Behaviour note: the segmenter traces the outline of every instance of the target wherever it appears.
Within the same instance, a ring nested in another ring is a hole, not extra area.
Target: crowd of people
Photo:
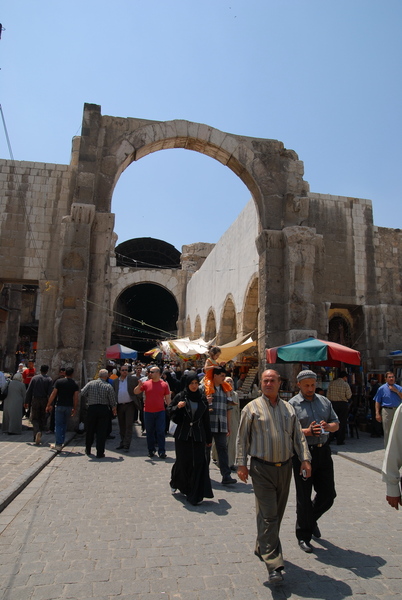
[[[236,384],[219,361],[219,349],[213,348],[202,373],[190,366],[181,374],[174,365],[166,365],[161,369],[155,362],[146,367],[140,363],[109,365],[80,390],[71,367],[63,368],[53,381],[48,374],[48,365],[42,365],[37,375],[32,364],[26,377],[21,366],[9,382],[0,374],[0,388],[7,391],[3,409],[3,431],[11,435],[20,432],[23,410],[30,412],[34,444],[41,444],[43,431],[54,426],[56,452],[62,451],[69,419],[73,417],[85,423],[85,452],[90,457],[95,443],[97,459],[104,459],[106,439],[112,438],[112,419],[117,417],[120,440],[115,450],[129,452],[133,437],[133,426],[137,422],[146,438],[149,459],[166,460],[166,435],[169,429],[175,441],[175,461],[171,469],[170,486],[172,494],[179,492],[194,506],[213,496],[209,465],[214,458],[220,471],[222,485],[233,486],[238,482],[232,475],[233,470],[245,484],[251,476],[256,506],[257,536],[254,554],[267,566],[269,583],[277,584],[283,580],[284,564],[279,532],[288,497],[292,472],[296,491],[295,535],[300,549],[307,553],[313,552],[312,539],[322,537],[318,521],[332,506],[336,497],[334,470],[330,442],[335,434],[338,445],[344,444],[347,420],[346,407],[351,396],[346,372],[341,372],[328,388],[326,396],[317,389],[317,374],[311,370],[302,370],[297,376],[298,393],[287,402],[280,397],[281,376],[276,370],[267,369],[260,378],[261,394],[246,404],[240,414]],[[383,468],[383,478],[387,485],[387,502],[396,509],[401,505],[400,474],[402,463],[402,387],[396,384],[394,373],[386,372],[386,383],[378,388],[373,398],[377,421],[384,425],[386,451]]]

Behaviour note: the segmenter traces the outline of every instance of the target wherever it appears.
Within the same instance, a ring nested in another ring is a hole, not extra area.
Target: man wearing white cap
[[[336,496],[333,464],[329,442],[329,433],[339,430],[339,420],[330,402],[326,397],[315,393],[317,377],[312,370],[303,370],[297,376],[297,382],[300,392],[288,402],[293,406],[307,440],[312,459],[311,466],[312,473],[311,478],[305,479],[300,476],[300,462],[297,456],[293,456],[293,466],[297,500],[297,509],[296,535],[300,547],[305,553],[310,553],[314,550],[310,543],[311,537],[322,537],[316,521],[331,508]],[[316,495],[311,499],[313,487]]]

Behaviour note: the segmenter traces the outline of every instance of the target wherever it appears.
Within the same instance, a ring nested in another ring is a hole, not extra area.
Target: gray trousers
[[[121,442],[125,449],[129,449],[131,442],[133,430],[134,415],[134,411],[135,407],[134,402],[127,402],[129,403],[117,404],[117,415],[118,419]]]
[[[387,447],[390,430],[397,407],[389,408],[384,408],[384,406],[381,410],[381,415],[384,434],[384,448]]]
[[[256,553],[263,559],[269,572],[285,566],[279,536],[280,525],[283,517],[287,502],[292,472],[292,465],[291,461],[280,467],[266,465],[251,458],[250,473],[253,485],[256,502],[256,510],[257,530]]]

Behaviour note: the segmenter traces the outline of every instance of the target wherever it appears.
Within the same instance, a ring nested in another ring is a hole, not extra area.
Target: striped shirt
[[[109,383],[102,379],[98,378],[87,383],[81,391],[82,397],[87,398],[87,404],[90,405],[98,404],[107,405],[113,408],[116,404],[115,393],[113,387]]]
[[[247,455],[274,463],[288,461],[296,452],[301,462],[305,460],[311,461],[311,457],[306,440],[294,410],[288,403],[278,398],[277,404],[273,407],[268,398],[263,395],[247,404],[242,410],[236,444],[237,448],[236,465],[241,466],[247,466]]]
[[[212,408],[213,409],[210,413],[210,421],[211,431],[214,433],[222,432],[223,434],[228,432],[227,424],[228,398],[226,394],[220,386],[216,386],[215,391],[213,395]]]

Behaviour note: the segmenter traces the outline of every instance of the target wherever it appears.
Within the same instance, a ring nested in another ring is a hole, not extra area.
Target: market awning
[[[221,350],[221,354],[218,360],[223,362],[227,362],[234,359],[237,356],[251,347],[256,346],[257,342],[252,340],[250,332],[246,335],[240,336],[231,342],[223,345],[219,346]]]

